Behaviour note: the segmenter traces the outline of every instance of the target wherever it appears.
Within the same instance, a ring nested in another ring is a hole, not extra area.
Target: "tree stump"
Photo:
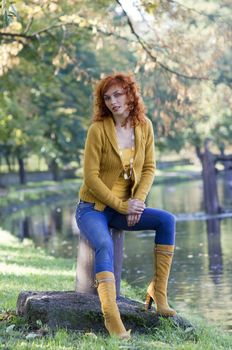
[[[85,293],[94,295],[98,293],[94,285],[95,274],[94,271],[94,252],[92,248],[89,244],[87,240],[80,234],[80,238],[78,248],[77,262],[76,277],[76,291],[80,293]],[[116,289],[117,299],[120,295],[120,286],[122,270],[123,257],[124,231],[114,230],[116,229],[111,229],[111,234],[113,239],[114,247],[114,271],[116,283]]]
[[[89,332],[102,332],[106,333],[105,327],[98,296],[88,294],[72,292],[29,292],[20,292],[17,302],[17,307],[16,311],[18,315],[22,317],[29,323],[31,328],[38,328],[41,323],[47,325],[50,329],[55,330],[59,328]],[[130,299],[121,297],[118,302],[119,307],[122,319],[125,325],[126,329],[130,329],[134,332],[142,333],[146,333],[159,326],[159,318],[154,311],[145,311],[144,304]],[[189,331],[194,329],[189,321],[179,316],[172,317],[174,327],[178,326]]]

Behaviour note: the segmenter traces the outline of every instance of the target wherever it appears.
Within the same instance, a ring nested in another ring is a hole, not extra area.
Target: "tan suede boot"
[[[174,251],[174,245],[162,245],[156,244],[154,250],[154,278],[150,283],[147,290],[145,305],[146,310],[150,309],[153,301],[156,303],[157,314],[164,316],[172,316],[176,315],[176,311],[169,307],[167,299],[167,292],[168,280],[170,272]]]
[[[116,295],[115,280],[113,272],[104,271],[96,274],[96,279],[97,289],[99,297],[101,303],[101,307],[104,318],[106,328],[111,336],[116,336],[122,339],[130,339],[130,330],[126,331],[121,319],[118,307],[116,301]]]

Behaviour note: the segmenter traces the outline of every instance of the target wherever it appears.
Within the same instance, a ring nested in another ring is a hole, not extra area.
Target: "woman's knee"
[[[113,243],[112,239],[104,237],[104,238],[99,239],[98,242],[96,249],[96,251],[104,251],[112,253],[113,251]]]
[[[175,227],[176,222],[176,218],[172,213],[168,212],[167,211],[168,215],[168,220],[167,218],[168,223],[174,227]]]
[[[163,212],[160,218],[160,226],[164,229],[170,228],[169,229],[174,231],[175,229],[176,220],[175,216],[171,213],[167,211],[163,211]]]
[[[175,244],[175,222],[176,220],[174,215],[168,212],[164,211],[163,212],[161,216],[160,214],[160,224],[157,230],[156,231],[155,243],[158,244],[162,244],[171,245]]]

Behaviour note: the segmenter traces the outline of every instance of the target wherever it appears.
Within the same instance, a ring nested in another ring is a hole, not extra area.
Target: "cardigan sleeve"
[[[123,214],[127,214],[128,210],[128,201],[123,201],[115,196],[109,188],[102,181],[99,176],[100,170],[100,166],[102,151],[104,144],[104,136],[102,132],[96,122],[90,126],[88,131],[85,145],[84,160],[84,181],[90,192],[99,200],[106,205],[114,209]]]
[[[153,127],[151,121],[147,118],[148,124],[148,130],[146,138],[145,153],[145,158],[142,170],[141,177],[140,181],[136,190],[134,194],[133,198],[145,201],[154,180],[155,168],[156,170],[155,155],[154,136]]]

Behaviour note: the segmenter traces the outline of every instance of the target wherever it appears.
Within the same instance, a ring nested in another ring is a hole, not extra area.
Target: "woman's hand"
[[[127,216],[127,222],[128,226],[133,226],[137,223],[138,223],[141,217],[141,214],[130,214],[128,215]]]
[[[128,214],[142,214],[145,208],[145,205],[143,201],[136,199],[129,199],[128,204]]]

